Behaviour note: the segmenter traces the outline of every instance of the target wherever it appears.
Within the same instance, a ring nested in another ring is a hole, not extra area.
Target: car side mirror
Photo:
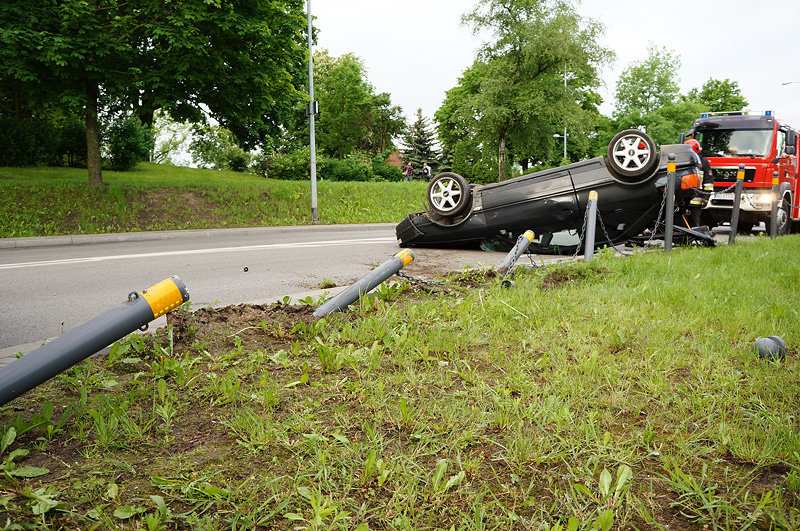
[[[774,164],[779,164],[781,159],[779,158],[773,158],[772,160],[771,158],[771,163]]]
[[[796,153],[796,147],[794,146],[787,146],[785,149],[785,153],[788,155],[795,155]]]

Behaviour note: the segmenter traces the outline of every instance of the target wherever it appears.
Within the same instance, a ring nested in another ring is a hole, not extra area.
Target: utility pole
[[[308,41],[309,60],[308,63],[309,93],[310,101],[307,107],[307,114],[310,119],[310,166],[312,223],[319,223],[317,203],[316,162],[315,137],[315,116],[318,112],[318,105],[314,98],[313,75],[312,20],[310,2],[312,0],[307,0]]]

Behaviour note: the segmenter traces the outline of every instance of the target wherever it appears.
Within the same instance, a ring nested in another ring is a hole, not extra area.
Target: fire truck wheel
[[[630,181],[634,178],[649,177],[658,164],[659,158],[652,138],[642,131],[635,129],[629,129],[620,132],[612,138],[608,146],[607,153],[608,169],[616,176],[625,181]]]
[[[790,212],[790,203],[787,197],[783,197],[783,198],[777,212],[777,233],[780,235],[785,235],[789,233],[791,223]]]

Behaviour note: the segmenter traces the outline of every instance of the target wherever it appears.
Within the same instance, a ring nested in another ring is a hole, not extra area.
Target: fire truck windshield
[[[733,130],[715,129],[699,132],[695,135],[702,147],[702,154],[706,157],[764,157],[768,155],[771,147],[773,130]]]

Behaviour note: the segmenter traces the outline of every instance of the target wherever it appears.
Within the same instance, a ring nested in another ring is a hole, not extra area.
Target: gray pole
[[[309,108],[310,126],[310,162],[311,196],[312,223],[318,223],[317,190],[316,171],[315,132],[315,123],[316,103],[314,98],[313,75],[312,25],[312,20],[310,2],[312,0],[307,0],[308,41],[309,58],[308,67],[310,104]]]
[[[666,193],[665,218],[664,243],[665,252],[670,252],[673,246],[674,204],[674,196],[676,172],[676,165],[675,160],[677,156],[673,153],[669,153],[668,158],[668,177]]]
[[[404,267],[409,264],[415,259],[412,250],[404,249],[385,262],[355,283],[319,307],[312,315],[316,317],[321,317],[329,313],[347,308],[351,304],[358,300],[361,295],[369,292]]]
[[[507,255],[504,260],[498,268],[497,273],[504,276],[507,274],[514,265],[518,259],[527,249],[534,237],[534,232],[528,230],[520,236],[512,249]]]
[[[737,174],[737,178],[735,186],[735,191],[732,215],[730,225],[729,244],[735,243],[735,239],[738,228],[740,205],[744,179],[744,173],[745,165],[740,162]]]
[[[588,205],[586,234],[584,240],[585,251],[584,256],[585,261],[589,262],[593,258],[595,246],[595,235],[597,215],[597,205],[598,195],[596,191],[590,191]]]
[[[566,160],[567,156],[567,128],[565,123],[564,132],[563,160]],[[564,84],[565,94],[567,91],[567,66],[565,62],[564,79]]]
[[[774,170],[772,181],[772,199],[770,223],[770,238],[775,239],[777,235],[777,221],[779,176],[779,172]]]
[[[106,312],[3,367],[0,371],[0,405],[4,405],[18,396],[30,390],[128,334],[146,325],[154,319],[170,311],[189,299],[189,295],[185,285],[179,277],[174,276],[151,287],[139,294],[135,292],[130,294],[127,301],[116,308]]]

